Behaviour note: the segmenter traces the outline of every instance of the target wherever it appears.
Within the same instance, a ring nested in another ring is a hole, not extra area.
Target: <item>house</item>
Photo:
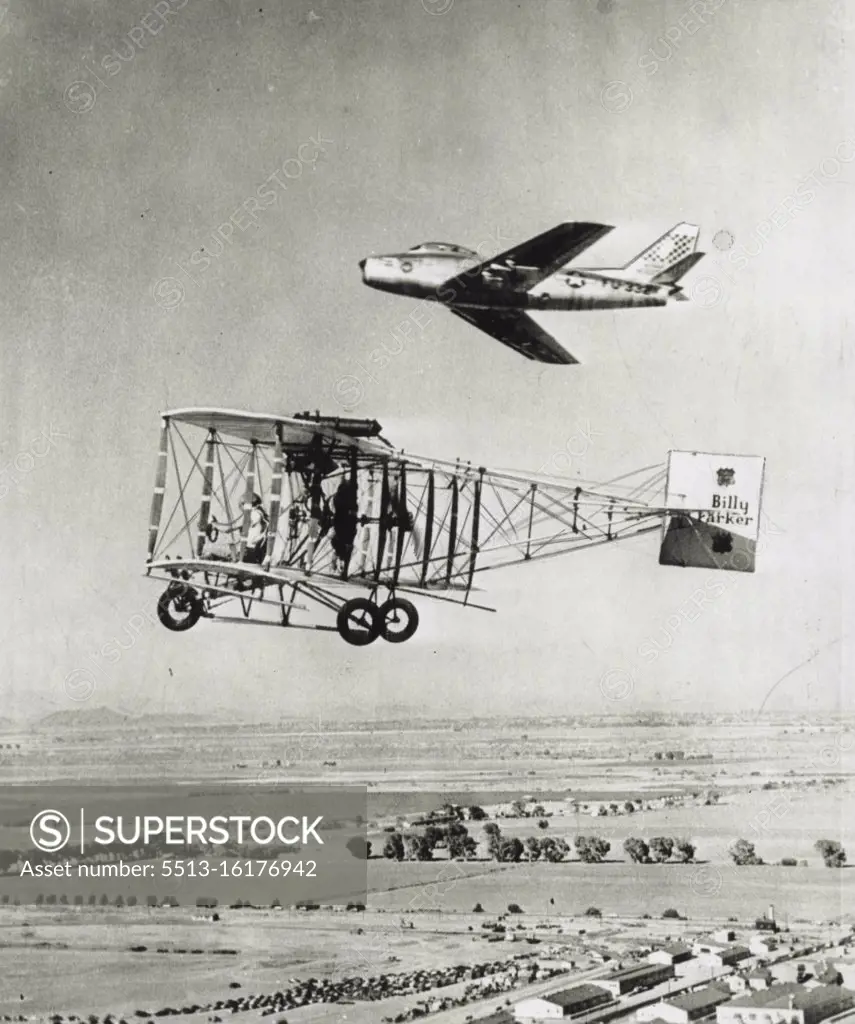
[[[839,986],[824,986],[808,989],[797,983],[775,984],[766,989],[747,992],[718,1007],[716,1013],[717,1024],[818,1024],[855,1006],[855,994]]]
[[[615,998],[629,992],[653,987],[675,977],[674,965],[654,964],[643,964],[637,966],[615,971],[603,978],[592,980],[592,984],[605,988]]]
[[[515,1019],[520,1022],[563,1019],[594,1008],[612,1001],[609,993],[600,987],[589,984],[583,984],[569,989],[565,989],[539,997],[533,997],[522,1000],[513,1007],[513,1014]]]
[[[737,973],[733,973],[717,979],[712,983],[732,993],[743,993],[748,987],[748,980],[741,974]]]
[[[769,989],[773,982],[773,976],[771,971],[767,968],[757,968],[748,973],[747,979],[748,985],[753,990]]]
[[[725,991],[720,987],[711,985],[691,992],[684,992],[665,998],[656,1004],[639,1008],[636,1013],[636,1020],[642,1024],[649,1024],[658,1019],[670,1024],[686,1024],[712,1015],[718,1006],[730,1000],[732,995],[729,991]]]
[[[766,957],[774,953],[778,948],[778,940],[770,936],[754,936],[749,939],[748,946],[752,954],[757,956]]]
[[[693,952],[691,947],[683,943],[676,942],[674,943],[667,943],[662,947],[651,952],[647,957],[647,961],[652,964],[674,964],[681,963],[693,957]]]
[[[714,939],[703,939],[695,942],[693,946],[693,951],[696,956],[708,954],[717,954],[729,946],[729,941],[718,941]]]
[[[712,936],[715,941],[726,945],[734,942],[736,938],[736,934],[734,930],[730,929],[721,929],[714,932]]]

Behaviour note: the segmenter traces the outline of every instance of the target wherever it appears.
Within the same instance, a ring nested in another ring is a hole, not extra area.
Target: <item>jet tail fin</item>
[[[694,254],[699,234],[699,226],[683,222],[676,225],[630,261],[623,269],[628,275],[651,284],[656,277],[682,261],[688,256]]]
[[[706,254],[702,252],[693,252],[682,258],[653,277],[650,283],[656,285],[676,285]]]

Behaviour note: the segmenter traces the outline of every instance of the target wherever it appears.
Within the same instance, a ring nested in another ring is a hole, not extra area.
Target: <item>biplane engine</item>
[[[667,509],[659,558],[660,564],[748,572],[754,572],[760,517],[765,459],[757,456],[723,455],[694,452],[672,451],[669,456],[665,501]]]

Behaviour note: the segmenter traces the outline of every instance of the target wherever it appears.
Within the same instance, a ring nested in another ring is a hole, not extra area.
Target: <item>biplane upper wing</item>
[[[545,363],[571,365],[579,362],[559,344],[557,340],[525,313],[517,310],[450,307],[450,311],[529,359]]]
[[[265,446],[273,446],[280,431],[284,450],[301,450],[307,448],[318,435],[328,442],[331,450],[357,450],[364,454],[388,459],[391,450],[384,444],[372,439],[379,434],[379,425],[374,421],[331,417],[311,418],[279,416],[212,408],[189,408],[163,412],[162,418],[207,430],[213,430],[222,435]]]
[[[498,270],[509,269],[514,266],[528,269],[527,287],[531,287],[552,275],[612,230],[613,226],[584,222],[568,222],[559,225],[471,268],[442,284],[443,292],[450,287],[456,295],[450,302],[460,301],[479,279],[482,272],[492,269]]]

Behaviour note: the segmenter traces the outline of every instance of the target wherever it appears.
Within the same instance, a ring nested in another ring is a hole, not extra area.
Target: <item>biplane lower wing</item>
[[[521,311],[510,309],[505,310],[470,307],[449,306],[451,312],[531,360],[550,364],[573,365],[579,362],[529,315]]]

